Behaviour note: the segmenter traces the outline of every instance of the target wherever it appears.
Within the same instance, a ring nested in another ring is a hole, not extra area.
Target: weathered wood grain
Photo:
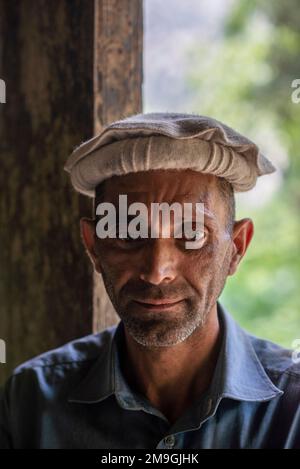
[[[26,359],[81,335],[90,333],[92,326],[92,270],[82,248],[79,231],[79,217],[91,212],[91,202],[75,194],[71,187],[68,176],[63,169],[63,164],[73,147],[93,134],[93,79],[94,9],[93,1],[1,0],[0,5],[0,40],[1,44],[0,65],[0,77],[6,81],[8,102],[0,107],[0,338],[7,340],[7,365],[0,365],[2,379],[18,364]]]
[[[95,111],[94,115],[95,121],[95,132],[98,133],[108,122],[142,111],[142,97],[143,63],[142,59],[143,43],[143,33],[142,0],[103,0],[96,2],[95,23]],[[118,318],[105,290],[101,275],[94,273],[94,318],[93,331],[99,331],[116,323]]]
[[[95,276],[90,261],[85,253],[80,239],[79,220],[81,216],[90,216],[92,212],[92,201],[75,193],[71,187],[67,173],[63,169],[63,164],[74,147],[97,132],[109,121],[141,110],[142,60],[142,0],[0,0],[0,78],[6,81],[6,103],[0,105],[0,338],[6,340],[7,365],[0,365],[0,384],[15,366],[29,358],[72,339],[104,328],[116,322],[117,318],[105,292],[101,278]]]

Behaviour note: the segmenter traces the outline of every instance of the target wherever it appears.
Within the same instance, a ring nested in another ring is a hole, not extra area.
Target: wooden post
[[[57,0],[53,3],[46,0],[0,0],[0,78],[6,83],[6,104],[0,103],[0,339],[5,340],[7,364],[0,364],[0,385],[16,365],[33,356],[116,321],[116,316],[105,308],[105,295],[100,292],[98,285],[93,286],[93,269],[80,240],[79,217],[91,214],[91,200],[75,193],[71,187],[68,175],[63,169],[66,158],[75,146],[91,136],[110,120],[141,110],[142,5],[140,0]]]
[[[96,2],[95,23],[95,78],[94,82],[95,88],[95,132],[99,133],[104,125],[114,120],[142,111],[142,91],[143,69],[142,57],[143,41],[143,31],[142,0],[104,0]],[[94,272],[94,319],[93,330],[96,332],[116,323],[118,318],[105,290],[101,275]]]

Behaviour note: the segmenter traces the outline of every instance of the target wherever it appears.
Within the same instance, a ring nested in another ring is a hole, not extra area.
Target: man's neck
[[[194,400],[200,399],[211,383],[219,352],[221,339],[220,327],[217,312],[217,304],[210,311],[204,326],[195,330],[188,339],[174,346],[151,349],[140,344],[131,337],[125,327],[125,343],[126,351],[123,356],[123,370],[126,378],[131,387],[142,394],[173,423],[190,406]]]

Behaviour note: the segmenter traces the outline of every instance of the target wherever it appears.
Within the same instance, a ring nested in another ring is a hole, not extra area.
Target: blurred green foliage
[[[214,41],[201,44],[189,51],[190,65],[187,79],[195,97],[193,112],[214,116],[247,135],[261,145],[265,154],[281,169],[282,180],[267,203],[254,206],[238,200],[237,218],[250,216],[255,222],[255,234],[246,256],[243,260],[236,275],[228,279],[221,301],[239,322],[243,326],[254,334],[274,341],[290,348],[294,340],[300,337],[300,137],[300,104],[294,104],[291,99],[293,79],[300,78],[300,11],[298,0],[288,0],[284,2],[272,2],[265,0],[238,0],[226,20],[224,35]],[[288,164],[279,157],[281,153],[288,155]]]

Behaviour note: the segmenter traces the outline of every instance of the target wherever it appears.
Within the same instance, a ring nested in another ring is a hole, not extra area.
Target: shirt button
[[[173,448],[173,447],[175,443],[175,439],[174,435],[168,435],[168,436],[164,438],[164,443],[167,448]]]

